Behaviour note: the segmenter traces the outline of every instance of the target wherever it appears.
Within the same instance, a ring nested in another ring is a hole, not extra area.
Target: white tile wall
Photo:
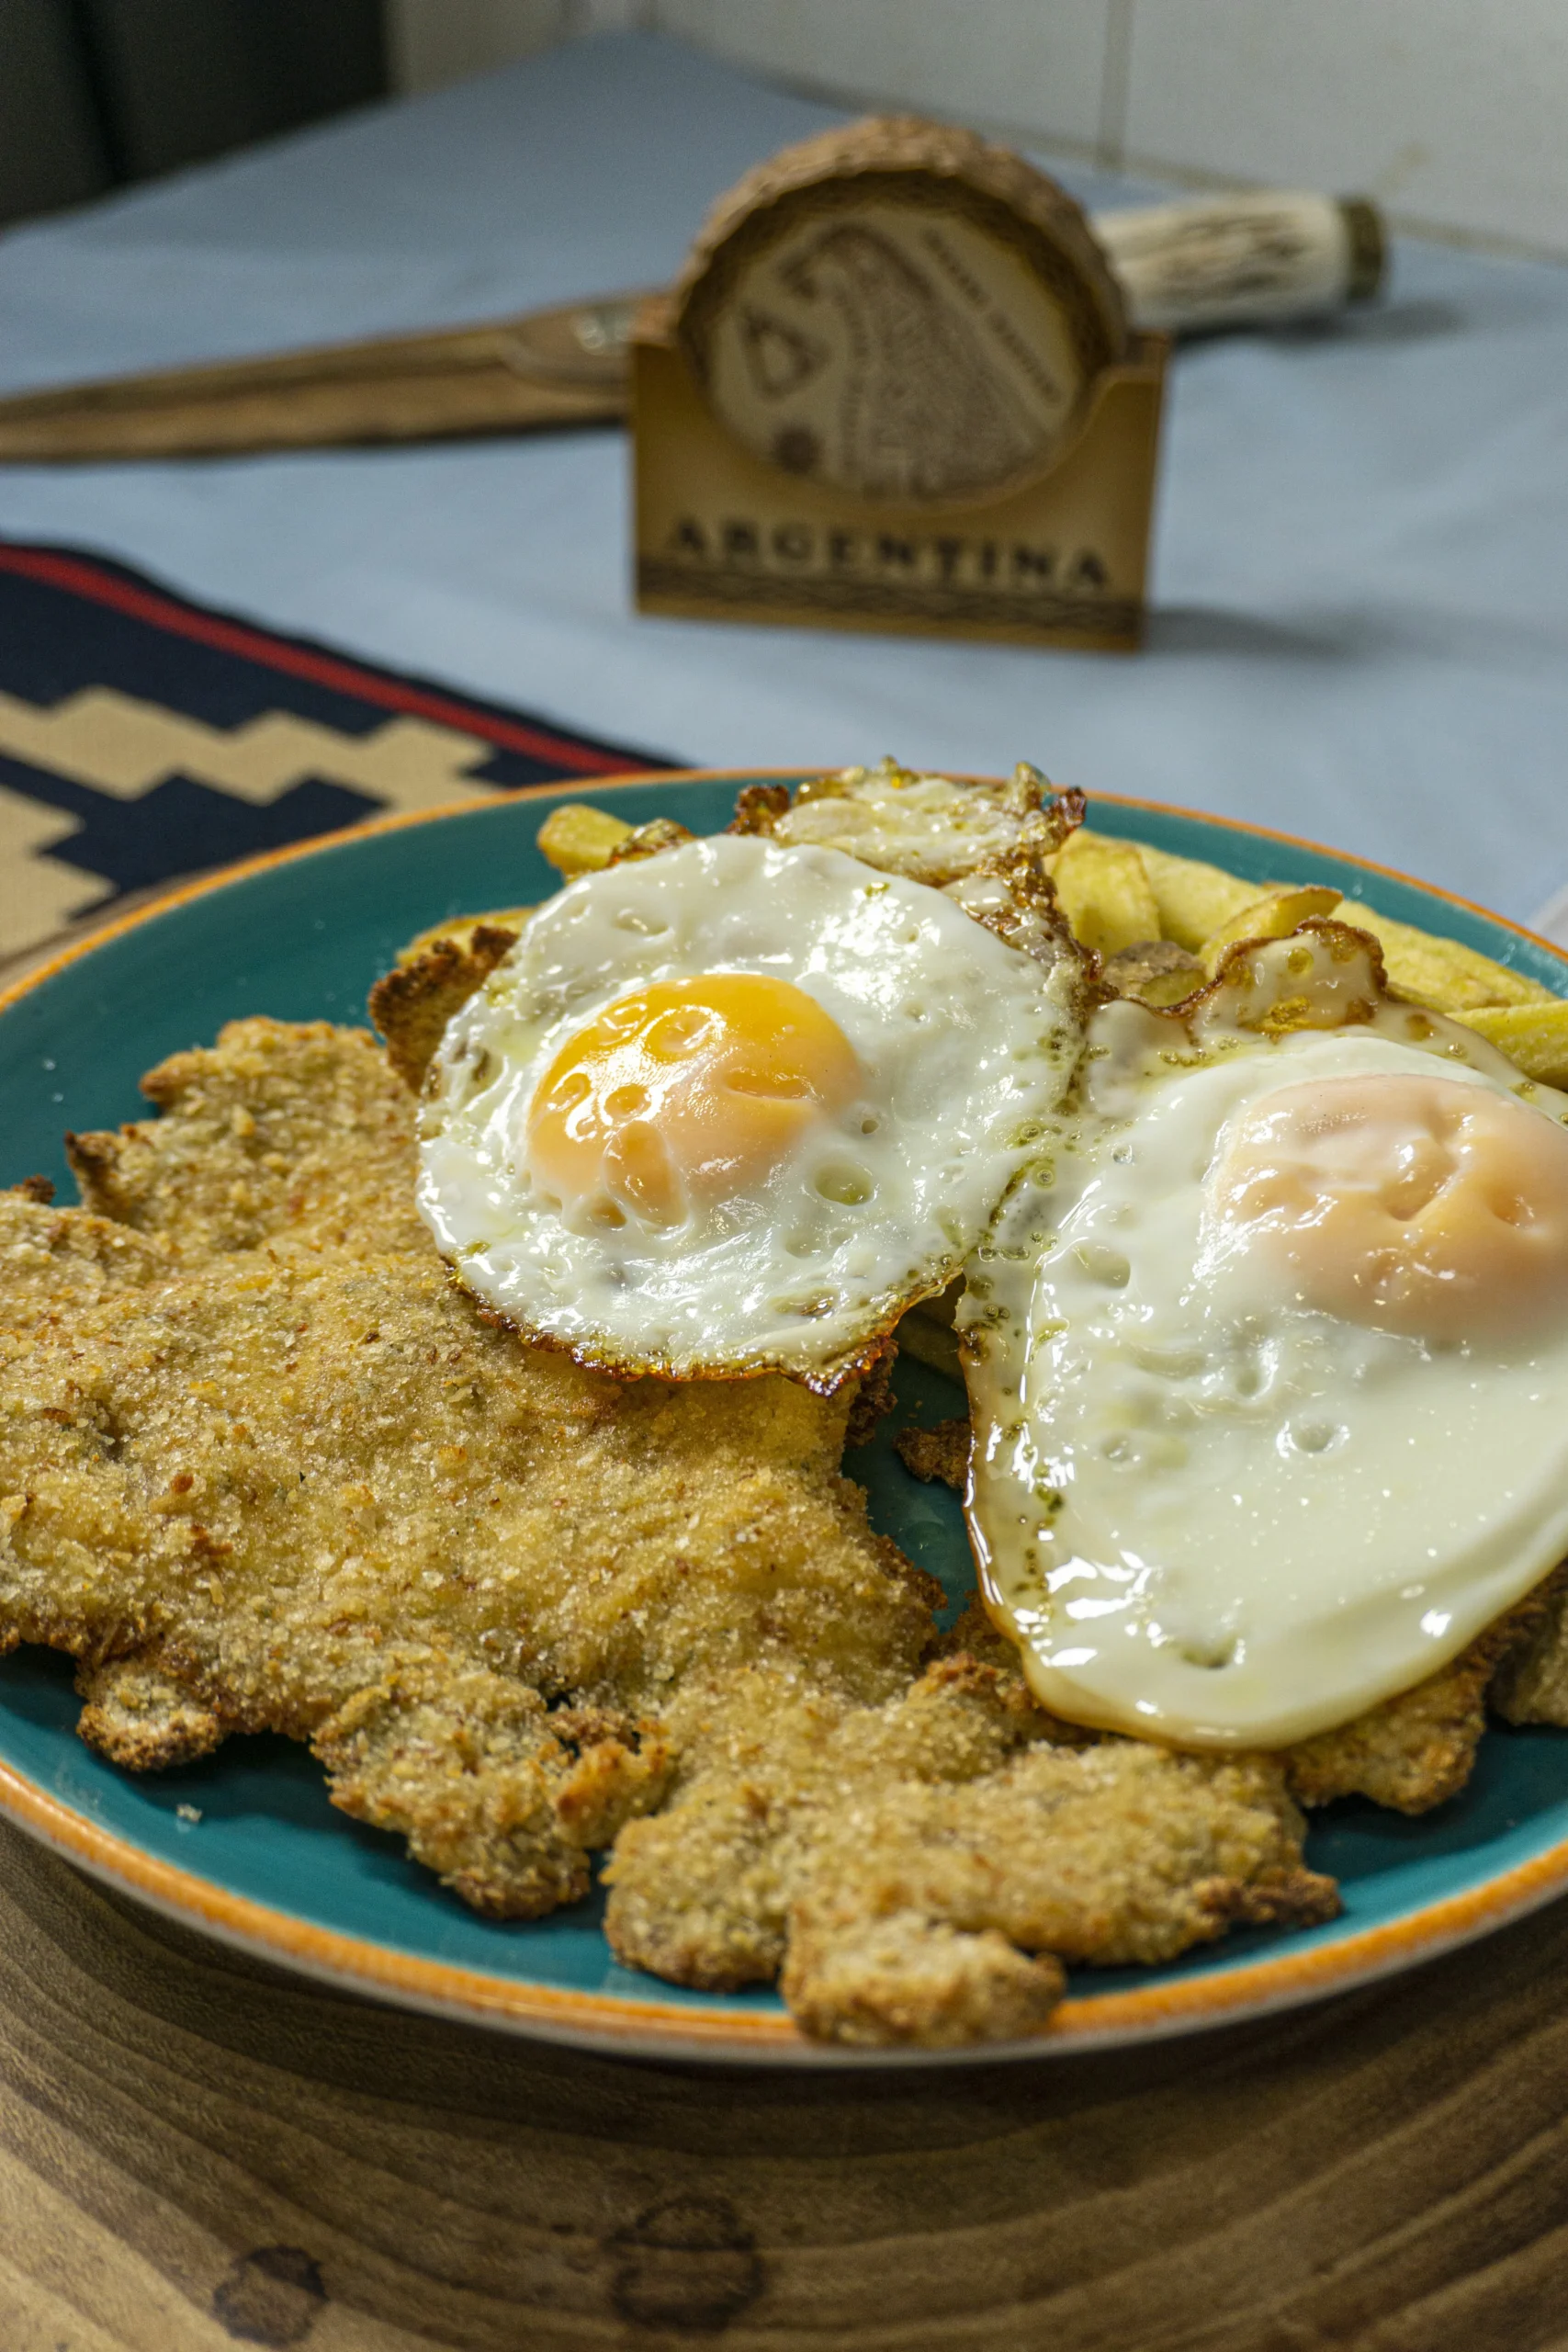
[[[1501,240],[1568,257],[1568,0],[390,0],[400,81],[424,87],[580,31],[628,24],[656,25],[755,68],[855,101],[925,109],[1095,154],[1100,161],[1208,182],[1292,184],[1373,193],[1399,220],[1432,231]]]
[[[1396,213],[1441,229],[1503,237],[1568,253],[1568,0],[1134,0],[1124,135],[1128,159],[1243,178],[1368,190]]]
[[[387,0],[387,23],[392,76],[397,87],[411,91],[425,90],[489,69],[560,40],[571,31],[567,0]]]
[[[397,87],[411,91],[432,88],[496,66],[567,39],[597,30],[626,30],[651,25],[656,16],[656,0],[386,0],[392,79]]]
[[[884,105],[905,106],[959,118],[1024,124],[1048,138],[1091,149],[1100,143],[1113,0],[656,0],[658,24],[726,55],[801,82]]]

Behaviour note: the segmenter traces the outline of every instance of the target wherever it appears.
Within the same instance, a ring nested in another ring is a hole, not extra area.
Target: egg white
[[[451,1023],[434,1062],[421,1125],[419,1206],[442,1251],[469,1291],[527,1334],[568,1347],[584,1362],[676,1377],[783,1370],[828,1389],[867,1357],[908,1303],[945,1285],[978,1239],[1064,1093],[1080,1042],[1075,967],[1046,968],[995,936],[935,888],[873,870],[838,851],[717,835],[580,878],[536,914],[504,963]],[[836,1021],[866,1071],[863,1095],[811,1129],[795,1150],[739,1195],[690,1212],[679,1227],[583,1227],[532,1176],[521,1140],[536,1087],[564,1043],[616,999],[655,982],[719,972],[768,974],[798,986]]]
[[[989,1605],[1020,1645],[1027,1677],[1042,1702],[1072,1719],[1202,1747],[1279,1747],[1345,1722],[1437,1670],[1568,1554],[1568,1329],[1550,1329],[1513,1341],[1437,1345],[1307,1310],[1253,1266],[1205,1263],[1203,1179],[1227,1120],[1298,1080],[1410,1071],[1508,1094],[1561,1121],[1568,1107],[1449,1022],[1385,1003],[1359,1026],[1224,1038],[1206,1050],[1172,1054],[1169,1024],[1118,1004],[1091,1023],[1086,1094],[973,1262],[959,1322],[965,1334],[976,1440],[968,1516]]]

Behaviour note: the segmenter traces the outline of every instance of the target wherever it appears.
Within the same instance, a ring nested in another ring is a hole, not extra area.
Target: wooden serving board
[[[1414,1974],[1279,2020],[1119,2054],[883,2075],[745,2075],[604,2061],[383,2009],[242,1959],[107,1893],[0,1822],[0,2344],[6,2352],[224,2352],[237,2343],[321,2352],[662,2352],[721,2343],[732,2352],[1560,2352],[1568,2343],[1568,1906],[1559,1906]]]

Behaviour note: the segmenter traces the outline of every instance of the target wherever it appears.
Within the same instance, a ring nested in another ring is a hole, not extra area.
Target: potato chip
[[[1433,1010],[1458,1014],[1472,1007],[1551,1003],[1558,1000],[1540,983],[1466,946],[1395,920],[1357,899],[1340,904],[1337,918],[1375,935],[1382,948],[1390,984],[1399,995]],[[1199,952],[1214,934],[1259,900],[1259,888],[1214,865],[1178,857],[1140,842],[1137,846],[1158,906],[1162,936]]]
[[[1242,881],[1219,867],[1169,854],[1144,842],[1134,842],[1154,896],[1159,917],[1159,934],[1195,953],[1210,936],[1259,896],[1259,885]],[[1079,842],[1100,837],[1080,833]]]
[[[617,817],[587,804],[568,804],[554,810],[542,826],[536,838],[540,851],[565,880],[606,868],[615,849],[636,830]]]
[[[1219,927],[1202,944],[1198,954],[1205,974],[1213,978],[1228,950],[1242,942],[1284,938],[1307,919],[1329,916],[1339,904],[1341,894],[1330,887],[1308,886],[1275,888],[1256,899]]]
[[[1529,1077],[1568,1090],[1568,1001],[1553,999],[1546,1003],[1472,1008],[1454,1016],[1510,1058]]]
[[[1160,937],[1159,910],[1139,850],[1131,844],[1100,836],[1090,838],[1078,833],[1047,863],[1055,884],[1058,900],[1079,944],[1106,958],[1133,945]]]
[[[1356,900],[1341,908],[1341,918],[1375,935],[1382,947],[1390,984],[1396,993],[1427,1008],[1456,1015],[1485,1006],[1526,1006],[1556,1002],[1551,991],[1536,981],[1451,940],[1440,938],[1396,921]]]

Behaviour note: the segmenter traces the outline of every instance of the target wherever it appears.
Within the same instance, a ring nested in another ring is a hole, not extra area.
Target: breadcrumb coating
[[[894,1442],[900,1459],[911,1475],[925,1483],[939,1482],[962,1494],[966,1487],[973,1432],[968,1418],[954,1417],[927,1428],[909,1426],[899,1431]]]
[[[495,1917],[532,1917],[586,1891],[593,1852],[610,1848],[610,1936],[622,1957],[691,1985],[783,1980],[806,2031],[858,2043],[1011,2039],[1046,2027],[1068,1962],[1166,1956],[1240,1919],[1325,1917],[1333,1888],[1301,1867],[1301,1820],[1268,1759],[1219,1763],[1083,1736],[1036,1708],[1007,1654],[937,1656],[936,1587],[867,1524],[863,1494],[839,1473],[852,1405],[781,1379],[680,1385],[607,1379],[488,1323],[444,1272],[412,1209],[411,1098],[363,1034],[250,1020],[151,1075],[163,1118],[74,1146],[90,1206],[61,1211],[23,1192],[0,1202],[0,1642],[45,1641],[77,1657],[85,1736],[131,1770],[196,1758],[229,1734],[266,1727],[310,1742],[340,1806],[397,1835],[463,1899]]]
[[[167,1280],[178,1267],[177,1254],[159,1237],[144,1237],[107,1218],[79,1211],[55,1208],[26,1185],[0,1193],[0,1317],[7,1327],[21,1328],[31,1320]]]
[[[690,1758],[672,1802],[623,1831],[610,1866],[606,1932],[619,1958],[687,1983],[726,1988],[782,1973],[786,1999],[809,2031],[860,2043],[1011,2038],[1037,2029],[1065,1983],[1059,1963],[1165,1960],[1240,1920],[1305,1924],[1335,1914],[1335,1884],[1301,1865],[1302,1822],[1274,1760],[1190,1758],[1119,1738],[1083,1746],[1033,1705],[1018,1673],[961,1655],[937,1661],[907,1693],[877,1709],[748,1707],[705,1752]]]
[[[586,1885],[585,1846],[657,1792],[663,1748],[649,1721],[682,1688],[773,1656],[858,1700],[877,1701],[909,1677],[930,1642],[932,1588],[865,1525],[863,1497],[836,1474],[845,1419],[784,1381],[673,1392],[655,1383],[611,1384],[486,1325],[427,1250],[423,1255],[241,1252],[89,1298],[69,1292],[39,1317],[7,1292],[0,1337],[0,1617],[14,1634],[69,1649],[91,1666],[134,1658],[144,1679],[92,1690],[87,1731],[112,1755],[189,1752],[193,1707],[226,1730],[270,1728],[311,1739],[333,1774],[336,1801],[408,1837],[414,1850],[483,1907],[525,1916]],[[566,1744],[553,1708],[588,1703],[608,1711],[615,1803],[584,1807],[578,1727]],[[61,1227],[99,1245],[96,1220],[9,1198],[0,1204],[0,1248],[45,1250]]]
[[[380,978],[372,989],[368,1007],[372,1019],[386,1040],[389,1067],[416,1095],[447,1024],[516,944],[520,926],[480,918],[469,920],[425,942],[414,955]]]
[[[145,1657],[132,1657],[85,1663],[77,1669],[76,1689],[85,1702],[77,1725],[80,1736],[92,1747],[122,1769],[136,1770],[158,1770],[191,1762],[214,1750],[223,1741],[224,1725],[220,1714]]]
[[[851,1905],[840,1908],[802,1903],[795,1906],[784,1990],[795,2019],[809,2035],[850,2046],[939,2048],[1023,2040],[1043,2031],[1066,1987],[1066,1970],[1048,1952],[1030,1957],[996,1929],[961,1930],[934,1921],[918,1907],[869,1917]]]
[[[215,1046],[177,1054],[145,1075],[141,1089],[164,1115],[111,1132],[67,1136],[67,1152],[85,1208],[141,1231],[172,1239],[188,1260],[269,1244],[343,1247],[360,1252],[424,1247],[411,1184],[413,1102],[368,1034],[321,1023],[292,1024],[257,1016],[227,1023]]]
[[[1351,1721],[1283,1752],[1292,1793],[1304,1806],[1314,1807],[1356,1793],[1403,1814],[1422,1814],[1461,1792],[1472,1775],[1494,1684],[1508,1689],[1514,1661],[1525,1656],[1555,1618],[1567,1580],[1561,1568],[1509,1611],[1488,1626],[1463,1652],[1431,1677]]]
[[[1563,1568],[1540,1589],[1541,1609],[1526,1639],[1512,1645],[1501,1664],[1488,1698],[1504,1719],[1516,1724],[1538,1723],[1568,1728],[1568,1568]]]

